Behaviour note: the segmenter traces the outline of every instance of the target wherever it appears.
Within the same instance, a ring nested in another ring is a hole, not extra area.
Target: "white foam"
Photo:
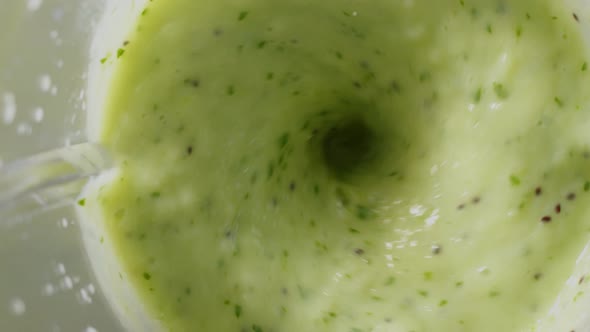
[[[43,121],[44,115],[44,109],[41,107],[37,107],[33,110],[32,117],[33,121],[37,123],[39,123]]]
[[[43,0],[27,0],[27,9],[30,11],[35,11],[39,10],[43,3]]]
[[[16,105],[16,99],[13,93],[4,93],[2,98],[3,110],[2,115],[3,113],[3,122],[8,125],[12,124],[14,122],[16,115],[17,108]]]
[[[38,80],[39,88],[40,86],[41,91],[46,92],[47,92],[50,90],[52,83],[51,77],[48,74],[44,74],[43,76],[42,74]]]
[[[22,316],[26,311],[26,305],[23,299],[16,297],[18,298],[13,298],[10,303],[10,308],[13,315],[18,316]]]

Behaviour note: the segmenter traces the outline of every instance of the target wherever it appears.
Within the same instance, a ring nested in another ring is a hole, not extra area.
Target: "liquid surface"
[[[120,166],[116,178],[82,200],[80,205],[100,207],[107,230],[103,240],[115,246],[127,275],[152,314],[170,331],[345,331],[349,332],[410,331],[528,331],[547,313],[589,237],[590,167],[587,58],[577,27],[577,18],[553,1],[462,1],[242,0],[155,0],[144,10],[126,44],[102,61],[117,66],[103,120],[101,140],[118,155]]]

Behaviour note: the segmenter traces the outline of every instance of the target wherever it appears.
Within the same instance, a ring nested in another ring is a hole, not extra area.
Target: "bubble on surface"
[[[17,110],[16,101],[14,94],[10,93],[4,93],[2,97],[3,113],[2,111],[3,122],[7,125],[9,125],[13,123],[15,119]]]
[[[32,115],[32,117],[33,121],[37,123],[41,123],[43,120],[45,112],[43,108],[41,107],[37,107],[33,110]]]
[[[26,311],[26,305],[23,299],[16,297],[10,301],[10,309],[12,314],[16,316],[22,316]]]
[[[33,130],[32,126],[28,123],[24,122],[20,123],[19,123],[16,130],[17,131],[17,135],[22,136],[27,136],[31,135]]]
[[[56,293],[56,289],[54,285],[50,283],[47,283],[43,288],[41,293],[45,296],[51,296],[55,294]]]
[[[97,332],[99,331],[95,328],[91,326],[89,326],[83,331],[86,332]]]
[[[27,9],[30,11],[35,11],[39,10],[43,3],[43,0],[27,0]]]
[[[48,92],[51,88],[52,82],[51,77],[47,74],[43,74],[45,75],[41,75],[38,81],[39,86],[42,92]]]

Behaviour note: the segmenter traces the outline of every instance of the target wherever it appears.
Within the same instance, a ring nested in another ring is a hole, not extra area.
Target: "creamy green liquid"
[[[298,332],[303,331],[373,332],[528,331],[546,314],[575,264],[576,257],[590,237],[590,125],[587,60],[575,17],[559,6],[561,1],[427,0],[282,0],[157,0],[150,2],[124,46],[102,61],[116,65],[103,120],[101,141],[118,155],[117,177],[86,197],[84,209],[94,205],[102,211],[107,231],[103,239],[117,250],[125,272],[150,312],[170,331]]]

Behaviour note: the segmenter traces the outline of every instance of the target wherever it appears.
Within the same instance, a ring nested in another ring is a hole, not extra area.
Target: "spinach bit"
[[[520,178],[515,175],[511,175],[509,178],[510,182],[512,186],[518,186],[522,183],[521,182]]]
[[[583,72],[587,71],[588,66],[587,62],[585,62],[582,64],[581,71]]]
[[[252,330],[255,332],[263,332],[263,329],[258,325],[254,324],[253,326],[252,324]]]
[[[482,95],[483,91],[481,87],[475,92],[474,97],[474,101],[476,104],[480,102],[481,100]]]
[[[242,11],[240,13],[239,12],[238,21],[242,21],[248,16],[249,12],[247,11]]]
[[[368,207],[361,205],[357,205],[356,214],[357,218],[361,220],[366,220],[372,218],[374,213]]]
[[[281,149],[282,149],[288,144],[290,136],[288,132],[284,133],[280,136],[278,142],[280,150]]]
[[[563,100],[560,98],[556,96],[554,99],[555,103],[560,107],[563,107],[564,105]]]
[[[495,82],[494,81],[493,86],[494,91],[498,98],[503,99],[505,99],[509,97],[508,91],[503,84]]]
[[[125,51],[124,49],[120,48],[117,51],[117,58],[119,58],[124,55]]]
[[[151,279],[151,275],[147,272],[145,272],[144,271],[143,276],[144,279],[149,281]]]
[[[590,191],[590,181],[586,181],[584,184],[584,187],[583,188],[585,192],[586,192]]]
[[[87,200],[83,198],[79,200],[78,201],[78,205],[81,206],[85,206],[86,201]]]
[[[236,318],[240,318],[240,317],[242,313],[242,307],[239,305],[235,305],[234,308],[234,313],[236,317]]]

